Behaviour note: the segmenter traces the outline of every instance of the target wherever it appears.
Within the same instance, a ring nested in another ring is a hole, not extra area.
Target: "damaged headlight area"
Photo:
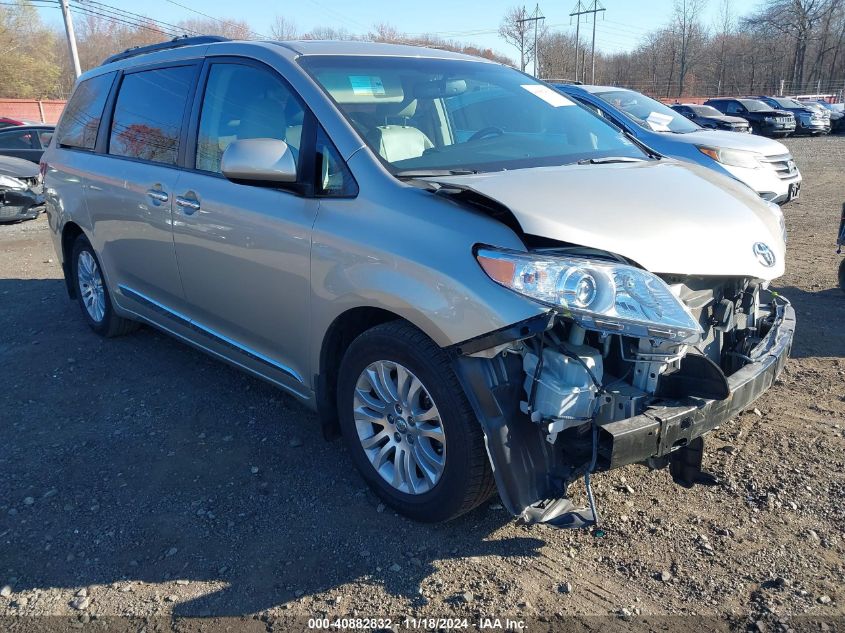
[[[636,463],[647,463],[653,468],[668,467],[674,480],[686,487],[702,479],[703,435],[734,417],[774,383],[788,357],[796,321],[790,304],[758,279],[652,274],[630,266],[612,254],[574,247],[524,253],[481,248],[476,252],[479,263],[491,278],[511,290],[553,307],[550,312],[456,346],[456,369],[484,431],[499,494],[508,510],[528,521],[564,527],[585,527],[598,521],[588,474]],[[566,494],[570,484],[583,475],[590,507],[577,506]]]
[[[637,337],[649,337],[684,343],[696,343],[700,338],[703,330],[684,305],[658,276],[641,269],[617,262],[480,248],[476,252],[477,261],[492,280],[529,298],[558,308],[583,328]]]

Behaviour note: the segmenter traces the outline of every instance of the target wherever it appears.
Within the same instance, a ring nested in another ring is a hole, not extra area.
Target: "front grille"
[[[22,207],[20,206],[0,206],[0,218],[11,218],[16,217],[21,213]]]
[[[780,179],[789,179],[797,175],[797,168],[791,154],[787,154],[773,155],[764,157],[761,161],[764,165],[774,170]]]

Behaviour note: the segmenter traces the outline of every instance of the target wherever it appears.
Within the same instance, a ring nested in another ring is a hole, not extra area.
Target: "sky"
[[[352,2],[340,0],[304,0],[271,2],[263,0],[146,0],[142,3],[124,0],[98,0],[103,3],[165,22],[173,23],[190,18],[202,18],[201,13],[218,18],[234,18],[246,20],[257,33],[268,34],[276,14],[294,22],[302,33],[318,26],[342,27],[354,33],[366,33],[376,23],[385,22],[408,34],[430,33],[495,50],[516,59],[517,51],[502,40],[497,33],[502,17],[509,8],[520,3],[516,0],[430,0],[410,2],[402,0],[356,0]],[[628,51],[636,47],[645,33],[666,24],[671,14],[674,0],[601,0],[606,10],[596,23],[596,47],[606,52]],[[547,27],[575,33],[575,21],[569,17],[578,0],[556,0],[539,3]],[[703,19],[706,25],[715,26],[722,0],[708,0]],[[751,12],[759,2],[752,0],[731,0],[732,12],[741,15]],[[61,12],[56,8],[41,8],[42,17],[50,24],[61,25]],[[592,24],[581,22],[581,40],[589,43]],[[583,0],[584,5],[591,5],[593,0]],[[527,8],[533,12],[534,4]]]

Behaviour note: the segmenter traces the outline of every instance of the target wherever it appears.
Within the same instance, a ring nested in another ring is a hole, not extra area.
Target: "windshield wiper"
[[[466,169],[431,169],[429,170],[408,170],[396,172],[394,176],[401,179],[408,179],[460,175],[467,175],[480,173],[476,170]]]
[[[643,159],[632,157],[612,157],[604,157],[583,159],[576,162],[578,165],[601,164],[636,162],[642,162]]]

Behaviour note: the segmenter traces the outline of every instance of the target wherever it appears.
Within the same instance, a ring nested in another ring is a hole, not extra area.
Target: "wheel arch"
[[[81,227],[73,221],[67,221],[62,229],[61,238],[61,243],[62,267],[68,296],[72,299],[76,298],[76,291],[75,286],[72,282],[72,259],[73,246],[78,237],[85,234]]]
[[[404,321],[415,327],[419,327],[401,316],[387,309],[369,306],[359,306],[344,311],[335,318],[327,329],[320,348],[318,373],[314,378],[317,411],[324,437],[329,440],[338,437],[340,432],[336,402],[340,362],[344,351],[355,338],[367,330],[383,323],[398,320]]]

